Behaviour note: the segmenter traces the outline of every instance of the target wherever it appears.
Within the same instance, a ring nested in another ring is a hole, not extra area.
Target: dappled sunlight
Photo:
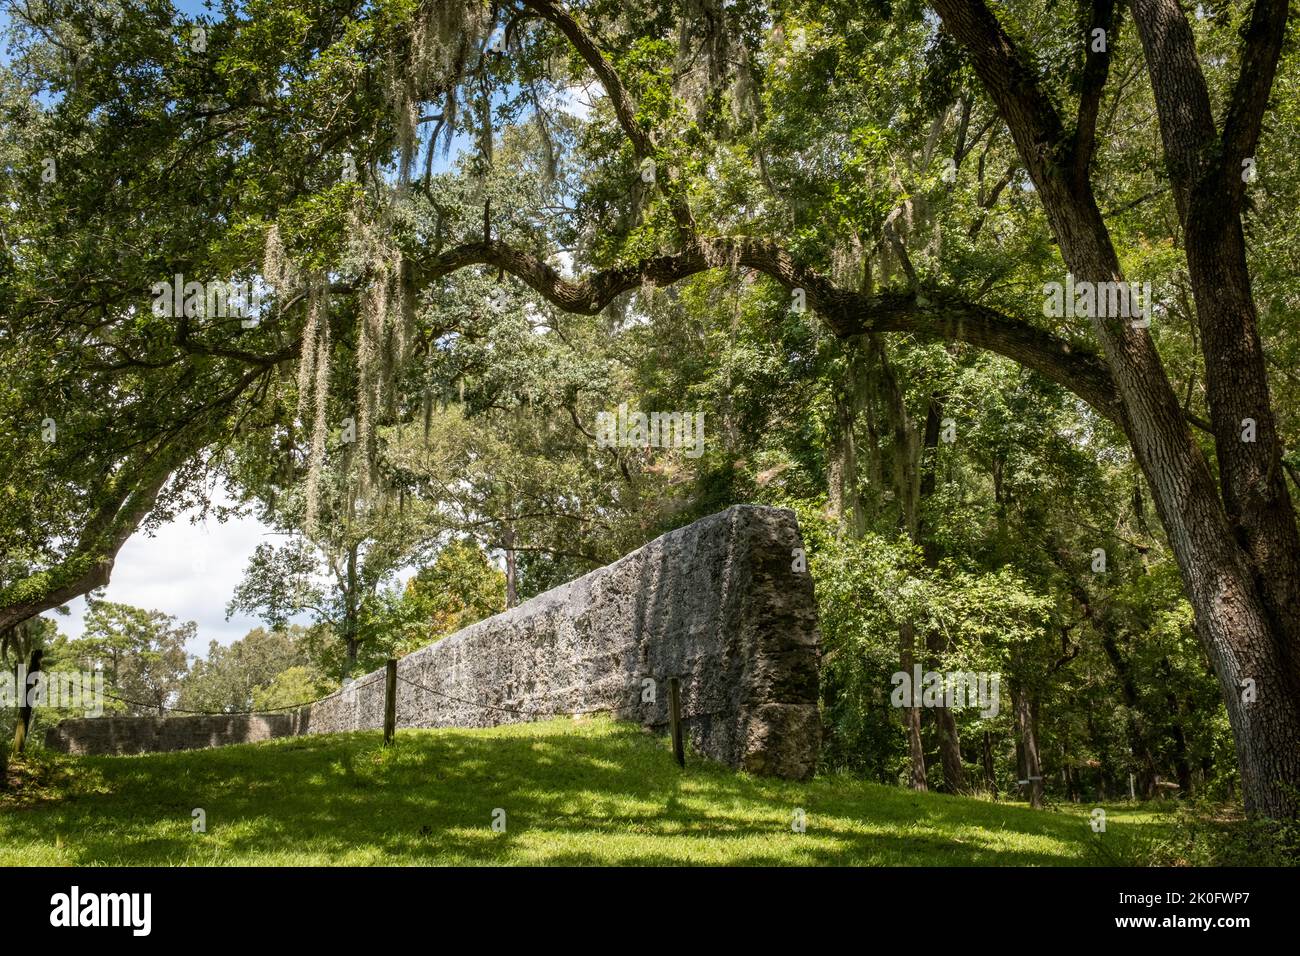
[[[0,862],[176,865],[563,864],[892,865],[1076,865],[1086,862],[1087,815],[1037,811],[985,801],[920,794],[836,776],[802,784],[751,777],[696,758],[681,772],[664,742],[634,727],[610,721],[558,721],[481,730],[406,730],[385,750],[377,733],[357,733],[237,746],[218,750],[124,758],[64,758],[72,770],[89,770],[97,786],[84,794],[71,785],[57,801],[0,817]],[[1126,831],[1158,825],[1154,814],[1117,814]],[[191,809],[206,811],[207,833],[191,832]],[[806,812],[806,832],[794,832],[791,817],[798,808]],[[496,811],[505,812],[505,833],[491,828]]]

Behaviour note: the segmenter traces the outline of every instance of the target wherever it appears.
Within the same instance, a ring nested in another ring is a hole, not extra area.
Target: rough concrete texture
[[[398,727],[481,727],[565,714],[604,712],[654,728],[668,726],[668,677],[681,679],[683,724],[695,749],[706,756],[754,773],[801,779],[813,774],[820,742],[818,699],[819,639],[812,582],[807,572],[795,572],[792,551],[803,546],[794,513],[787,510],[738,505],[665,535],[617,561],[413,653],[398,661]],[[382,727],[384,692],[381,670],[357,681],[368,685],[314,705],[304,720],[305,733]]]
[[[793,511],[740,504],[663,536],[611,564],[408,655],[398,663],[398,727],[480,727],[566,715],[602,712],[663,731],[668,725],[668,677],[681,679],[683,724],[694,750],[738,769],[800,780],[813,774],[820,744],[818,701],[819,642],[812,582],[808,573],[794,570],[794,550],[803,546]],[[382,728],[385,683],[382,669],[357,680],[353,686],[298,713],[296,732],[317,733]]]
[[[165,717],[111,717],[66,719],[46,732],[46,748],[68,753],[88,755],[101,754],[131,754],[198,749],[263,740],[297,734],[298,714],[216,715]]]

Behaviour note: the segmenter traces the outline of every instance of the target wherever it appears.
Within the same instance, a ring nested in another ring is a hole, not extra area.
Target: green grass
[[[42,758],[17,797],[0,793],[0,865],[475,865],[481,864],[978,865],[1078,865],[1125,862],[1137,846],[1163,828],[1159,813],[1110,806],[1106,835],[1092,834],[1085,807],[1034,812],[1022,805],[920,793],[832,775],[803,784],[750,777],[695,758],[680,772],[664,740],[607,720],[561,721],[483,730],[400,731],[391,749],[373,732],[312,736],[210,750],[132,757]],[[192,833],[192,808],[206,810],[207,833]],[[506,832],[494,832],[490,823],[495,808],[506,810]],[[806,833],[794,833],[791,822],[797,807],[806,811]]]

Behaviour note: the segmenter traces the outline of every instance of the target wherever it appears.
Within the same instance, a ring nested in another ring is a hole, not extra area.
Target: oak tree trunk
[[[1131,4],[1155,93],[1166,161],[1185,228],[1185,247],[1206,358],[1206,385],[1223,485],[1222,498],[1208,463],[1195,442],[1150,334],[1126,320],[1097,316],[1091,320],[1121,401],[1123,427],[1151,491],[1195,614],[1197,634],[1219,681],[1234,737],[1246,810],[1286,819],[1300,815],[1300,536],[1279,464],[1279,454],[1240,228],[1241,181],[1236,161],[1253,150],[1285,29],[1287,3],[1257,0],[1222,140],[1218,137],[1189,24],[1176,0],[1134,0]],[[1091,145],[1070,134],[1040,85],[1034,68],[982,0],[933,0],[946,28],[967,49],[976,72],[1008,125],[1068,268],[1076,279],[1096,283],[1125,282],[1090,180]],[[1256,442],[1241,441],[1244,418],[1255,420]]]

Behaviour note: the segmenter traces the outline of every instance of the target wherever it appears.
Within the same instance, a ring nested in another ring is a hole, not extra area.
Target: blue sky
[[[225,620],[225,608],[255,548],[261,542],[281,540],[269,528],[250,516],[220,522],[213,518],[199,520],[196,512],[187,512],[157,529],[152,535],[137,533],[120,550],[109,584],[102,593],[107,600],[163,611],[183,621],[195,620],[198,634],[189,647],[190,653],[205,654],[211,640],[227,645],[261,622],[242,614]],[[48,614],[65,634],[78,637],[84,630],[85,599],[80,597],[69,605],[70,615]],[[584,115],[588,110],[587,97],[570,90],[560,108]],[[173,0],[179,13],[190,16],[207,12],[203,0]],[[434,167],[440,170],[454,163],[467,140],[459,136],[450,155],[445,161],[439,152]],[[3,4],[0,0],[0,28],[6,23]],[[225,503],[225,499],[217,494],[215,504]],[[408,568],[399,577],[409,576]],[[589,92],[599,96],[598,88]]]

